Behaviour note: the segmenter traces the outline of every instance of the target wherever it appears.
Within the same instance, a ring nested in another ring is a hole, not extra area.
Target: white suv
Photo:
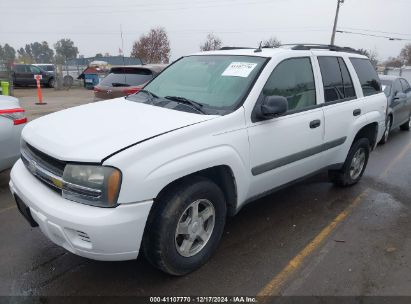
[[[58,112],[33,121],[23,129],[21,158],[12,169],[10,187],[21,212],[33,226],[38,226],[49,239],[75,254],[97,260],[134,260],[141,249],[152,264],[171,275],[183,275],[198,268],[208,260],[217,247],[224,229],[226,217],[234,215],[247,203],[290,183],[322,170],[328,170],[331,181],[341,187],[357,183],[364,172],[369,154],[384,134],[387,102],[378,77],[369,60],[347,48],[307,45],[297,45],[293,47],[254,49],[228,48],[218,51],[200,53],[178,59],[136,95],[86,105]]]

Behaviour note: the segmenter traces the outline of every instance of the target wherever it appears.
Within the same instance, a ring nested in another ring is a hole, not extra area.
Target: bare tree
[[[134,42],[131,54],[132,57],[138,57],[146,63],[168,63],[170,55],[170,43],[165,29],[160,27],[149,30],[151,31],[145,35],[142,35],[138,41]]]
[[[281,45],[281,41],[279,40],[274,36],[272,38],[271,36],[268,40],[264,40],[262,44],[263,47],[271,47],[271,48],[275,47],[279,47]]]
[[[373,66],[375,67],[377,66],[379,62],[378,58],[378,54],[376,50],[359,49],[358,51],[362,54],[368,57],[370,60]]]
[[[396,57],[391,57],[383,63],[387,67],[394,67],[398,68],[402,67],[403,63],[402,65],[402,60],[400,58]]]
[[[404,46],[401,51],[400,54],[399,58],[401,59],[403,64],[409,66],[411,66],[411,44],[408,44]]]
[[[217,50],[221,48],[222,44],[222,42],[220,38],[218,37],[213,33],[209,33],[206,38],[206,41],[201,45],[200,46],[200,50],[203,51],[208,51]]]

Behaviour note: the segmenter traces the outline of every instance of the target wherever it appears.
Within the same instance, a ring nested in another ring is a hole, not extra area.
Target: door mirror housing
[[[258,106],[257,117],[263,120],[267,120],[285,113],[288,111],[288,101],[285,97],[281,96],[265,96],[263,101],[259,107]]]
[[[398,100],[405,99],[407,97],[406,94],[402,92],[399,92],[395,94],[394,100]]]

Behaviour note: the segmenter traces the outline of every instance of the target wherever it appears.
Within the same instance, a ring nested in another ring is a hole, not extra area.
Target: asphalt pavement
[[[9,171],[0,174],[0,295],[101,295],[188,296],[247,295],[251,296],[278,295],[341,295],[345,296],[394,295],[411,295],[411,211],[411,133],[394,130],[388,143],[377,148],[371,155],[367,169],[361,182],[353,187],[340,189],[327,182],[326,174],[322,174],[263,198],[243,208],[237,216],[228,219],[221,245],[210,261],[199,270],[183,277],[172,277],[153,268],[144,258],[140,257],[135,261],[115,262],[100,262],[78,257],[53,244],[36,228],[31,228],[18,211],[8,189]]]

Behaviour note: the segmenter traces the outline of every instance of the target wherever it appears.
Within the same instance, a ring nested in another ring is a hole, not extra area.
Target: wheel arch
[[[232,216],[236,213],[238,197],[237,192],[237,185],[235,177],[232,169],[227,165],[218,165],[194,172],[187,175],[181,177],[171,182],[161,189],[154,201],[158,201],[163,195],[171,189],[175,187],[179,184],[195,176],[201,176],[211,180],[221,189],[224,195],[227,205],[227,215]]]
[[[366,138],[369,140],[371,149],[374,149],[377,143],[378,131],[378,124],[377,122],[373,122],[366,125],[359,130],[356,134],[352,142],[352,144],[356,142],[358,139],[362,138]]]

